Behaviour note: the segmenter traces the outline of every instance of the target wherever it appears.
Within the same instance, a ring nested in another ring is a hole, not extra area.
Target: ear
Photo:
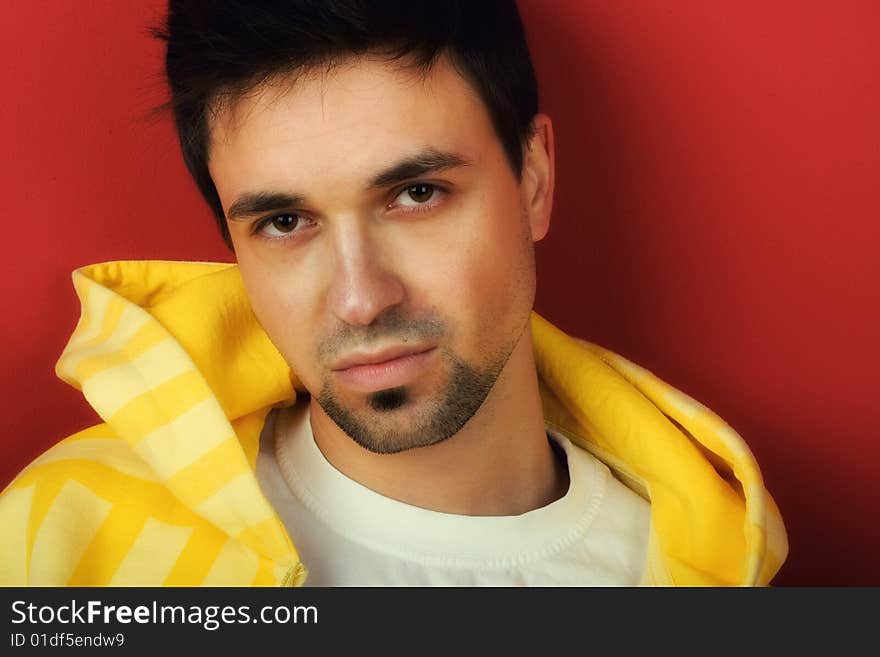
[[[533,133],[524,149],[524,154],[521,185],[525,210],[528,217],[533,241],[537,242],[545,237],[549,229],[552,208],[555,176],[555,162],[554,139],[551,119],[546,114],[536,114],[532,122]]]

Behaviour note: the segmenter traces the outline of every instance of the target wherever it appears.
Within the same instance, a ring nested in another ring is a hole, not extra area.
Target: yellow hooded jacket
[[[237,267],[229,264],[163,262],[111,262],[78,269],[72,277],[83,308],[80,320],[56,367],[57,375],[80,390],[104,421],[56,444],[22,471],[0,496],[0,585],[98,586],[301,585],[307,572],[282,524],[261,491],[254,473],[259,437],[267,413],[275,406],[291,404],[301,386],[252,314]],[[546,422],[607,464],[622,481],[650,501],[652,519],[645,585],[761,585],[769,583],[787,555],[787,540],[779,512],[763,483],[757,464],[742,438],[710,410],[617,354],[565,334],[535,314],[531,325]]]

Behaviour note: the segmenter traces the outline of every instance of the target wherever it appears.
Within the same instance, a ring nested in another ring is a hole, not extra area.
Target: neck
[[[312,398],[310,405],[311,424],[317,445],[327,460],[346,476],[380,494],[418,507],[446,513],[490,516],[517,515],[546,505],[564,495],[568,485],[568,467],[559,463],[546,436],[533,353],[530,328],[526,327],[516,347],[482,406],[457,434],[439,443],[394,454],[376,454],[361,447],[345,434]]]

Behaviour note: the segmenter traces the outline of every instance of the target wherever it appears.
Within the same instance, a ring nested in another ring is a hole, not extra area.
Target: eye
[[[419,204],[429,201],[435,192],[435,188],[431,185],[419,183],[419,184],[413,185],[404,190],[406,196],[411,200]]]
[[[275,239],[282,239],[294,232],[301,229],[306,225],[308,220],[298,214],[286,213],[269,217],[257,223],[254,232],[268,238]]]
[[[430,208],[439,203],[440,199],[445,192],[441,188],[436,185],[428,183],[416,183],[409,185],[401,190],[389,207],[396,207],[408,210],[420,210]]]

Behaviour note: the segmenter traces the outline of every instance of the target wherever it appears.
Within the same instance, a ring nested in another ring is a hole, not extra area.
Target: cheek
[[[290,366],[296,370],[301,380],[308,377],[311,370],[309,355],[312,343],[308,338],[316,333],[310,318],[309,291],[302,283],[302,277],[296,275],[294,268],[281,268],[271,267],[240,252],[238,262],[245,288],[257,319],[271,340]]]
[[[534,292],[534,266],[528,233],[523,227],[520,207],[513,203],[503,203],[496,199],[486,199],[456,217],[453,230],[446,231],[419,249],[419,257],[412,262],[413,279],[421,279],[419,287],[455,331],[456,350],[463,355],[479,355],[520,328],[531,310]]]
[[[467,265],[462,267],[463,276],[462,285],[469,287],[468,310],[480,327],[491,335],[505,335],[519,324],[531,309],[534,290],[534,269],[529,242],[523,241],[517,217],[513,215],[505,217],[503,223],[498,222],[498,230],[487,236],[487,241],[475,252]]]

